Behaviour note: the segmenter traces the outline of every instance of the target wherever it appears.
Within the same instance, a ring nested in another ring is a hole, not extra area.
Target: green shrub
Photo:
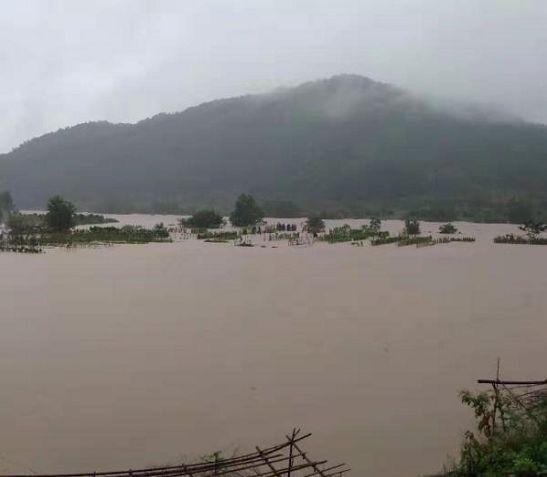
[[[525,405],[508,390],[498,388],[494,391],[474,394],[465,390],[461,394],[462,402],[473,409],[477,423],[477,433],[466,431],[459,458],[451,474],[460,477],[483,477],[506,476],[533,477],[547,472],[547,395],[540,395],[533,407]]]
[[[237,231],[221,231],[217,232],[205,231],[197,234],[197,239],[209,241],[226,241],[233,240],[237,239],[239,235]]]
[[[380,232],[376,232],[372,231],[367,228],[357,229],[353,229],[347,224],[340,227],[335,227],[322,237],[322,240],[326,241],[330,243],[348,242],[355,241],[364,241],[383,234]]]
[[[57,195],[49,199],[47,206],[48,211],[45,217],[46,224],[51,231],[58,232],[65,232],[71,229],[75,225],[74,218],[76,208],[71,202],[67,201],[60,196]]]
[[[405,220],[405,224],[404,233],[408,235],[419,235],[420,233],[420,222],[416,219],[411,217],[407,217]]]
[[[194,229],[213,229],[221,227],[224,223],[223,217],[212,209],[203,209],[198,211],[191,217],[187,219],[180,219],[180,225]]]
[[[234,211],[230,215],[231,224],[237,227],[243,227],[254,226],[262,220],[264,214],[261,208],[256,204],[255,200],[251,195],[245,194],[241,194],[238,198],[236,202]]]
[[[306,228],[308,232],[313,234],[316,235],[324,231],[325,229],[325,224],[322,218],[318,216],[308,217],[306,224]]]
[[[509,244],[537,245],[547,245],[547,238],[528,238],[512,234],[505,234],[507,235],[499,236],[494,238],[494,243]]]
[[[456,227],[451,223],[447,223],[445,224],[440,226],[439,229],[439,233],[444,234],[453,234],[457,232],[458,231]]]

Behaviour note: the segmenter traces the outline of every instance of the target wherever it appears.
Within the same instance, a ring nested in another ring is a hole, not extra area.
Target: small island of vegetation
[[[531,221],[527,221],[518,228],[526,234],[524,235],[508,234],[494,238],[494,243],[509,244],[540,245],[547,245],[547,238],[540,235],[547,230],[547,225],[541,222]]]
[[[262,221],[264,214],[263,210],[258,205],[253,197],[249,194],[241,194],[238,198],[236,202],[234,211],[230,215],[230,221],[233,226],[238,227],[250,227],[255,226]]]
[[[457,228],[451,223],[447,223],[445,224],[440,226],[439,229],[439,233],[442,234],[454,234],[458,232]]]
[[[47,202],[47,214],[24,214],[15,212],[13,204],[6,221],[8,231],[0,235],[0,250],[7,251],[29,253],[40,253],[44,246],[77,246],[99,244],[142,243],[171,241],[168,230],[161,224],[157,224],[152,230],[137,226],[128,226],[120,227],[108,226],[102,227],[95,225],[88,228],[74,229],[76,225],[107,224],[117,221],[95,214],[77,214],[75,206],[70,202],[59,196],[54,196]]]

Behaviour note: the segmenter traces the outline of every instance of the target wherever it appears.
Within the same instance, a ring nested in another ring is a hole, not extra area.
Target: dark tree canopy
[[[67,232],[74,224],[74,216],[76,209],[74,205],[70,202],[57,195],[49,199],[47,206],[46,223],[50,230],[58,232]]]
[[[264,215],[262,209],[257,204],[254,198],[249,194],[241,194],[238,198],[236,202],[234,211],[231,213],[230,218],[232,225],[239,227],[253,226],[254,225],[261,221]]]
[[[445,224],[440,226],[439,229],[439,233],[444,234],[453,234],[457,232],[457,228],[451,223],[447,223]]]
[[[419,235],[420,233],[420,223],[417,219],[410,217],[409,217],[405,219],[405,233],[408,235]]]
[[[325,229],[325,224],[322,218],[318,216],[308,217],[306,224],[307,231],[313,234],[317,234],[323,232]]]
[[[181,224],[188,227],[193,228],[218,228],[223,225],[224,220],[222,216],[212,209],[202,209],[193,214],[193,216],[185,220],[181,220]]]
[[[366,228],[371,232],[376,234],[380,232],[381,228],[381,220],[377,217],[372,217],[369,222],[368,226]]]

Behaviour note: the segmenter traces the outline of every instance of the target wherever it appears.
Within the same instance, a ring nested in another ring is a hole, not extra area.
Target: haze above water
[[[503,377],[543,378],[547,307],[547,248],[492,244],[493,236],[517,230],[511,225],[456,224],[464,234],[476,236],[477,243],[455,243],[422,248],[387,246],[359,248],[348,244],[295,247],[260,241],[266,247],[244,248],[188,240],[169,244],[131,245],[75,250],[50,250],[40,256],[0,253],[0,429],[0,471],[24,473],[126,468],[167,463],[220,450],[242,449],[275,441],[296,425],[314,433],[308,449],[312,456],[350,464],[354,475],[413,476],[439,470],[450,452],[455,453],[463,431],[471,424],[470,412],[459,403],[458,390],[474,386],[475,379],[494,375],[497,357],[501,357]],[[123,216],[122,223],[174,222],[174,217]],[[402,224],[388,221],[387,228],[398,232]],[[423,231],[436,231],[438,224],[423,224]]]

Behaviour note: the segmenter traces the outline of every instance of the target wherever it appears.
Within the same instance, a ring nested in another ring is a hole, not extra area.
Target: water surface
[[[131,245],[73,250],[54,249],[38,256],[0,253],[0,472],[54,472],[136,467],[171,462],[221,449],[231,450],[273,442],[296,425],[315,433],[309,444],[311,455],[350,463],[356,475],[412,476],[435,471],[458,446],[461,433],[470,423],[470,413],[458,403],[458,391],[495,372],[496,359],[501,356],[503,376],[525,378],[544,378],[547,334],[547,247],[493,245],[492,236],[517,230],[511,225],[456,224],[466,234],[477,236],[478,241],[421,248],[388,246],[355,248],[348,244],[297,247],[261,242],[265,247],[244,248],[186,240],[170,244]],[[176,217],[122,216],[121,223],[176,223]],[[403,226],[394,220],[385,225],[394,232]],[[435,231],[439,224],[423,224],[424,231]]]

